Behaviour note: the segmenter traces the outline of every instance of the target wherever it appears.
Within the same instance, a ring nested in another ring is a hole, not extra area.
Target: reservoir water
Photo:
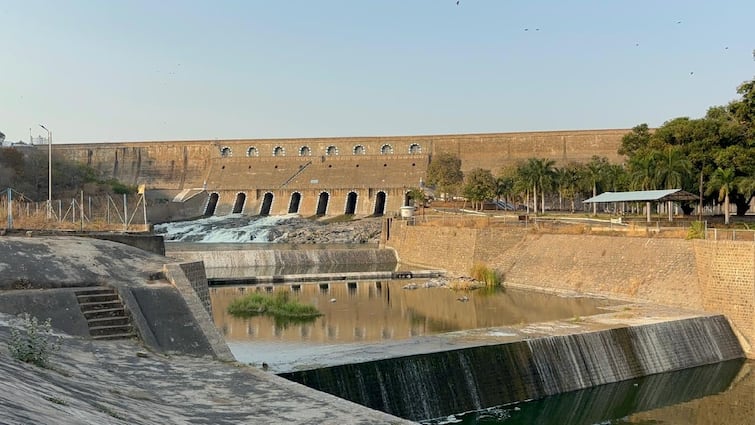
[[[253,286],[213,287],[210,291],[215,322],[239,361],[256,364],[266,362],[273,371],[285,371],[295,368],[297,359],[303,359],[315,352],[323,354],[331,350],[337,351],[345,344],[372,344],[455,331],[566,319],[576,319],[601,312],[600,307],[615,304],[611,300],[579,297],[562,297],[544,293],[516,290],[493,290],[457,291],[439,287],[424,288],[427,279],[404,280],[333,282]],[[241,297],[250,291],[274,292],[287,291],[298,301],[316,306],[323,315],[307,323],[277,323],[271,318],[263,316],[238,318],[226,313],[231,300]],[[406,285],[417,289],[404,289]]]
[[[444,288],[423,288],[424,280],[409,280],[317,282],[313,283],[212,287],[211,294],[215,322],[239,361],[261,366],[264,362],[271,372],[284,372],[317,365],[320,360],[343,352],[350,353],[355,347],[389,343],[399,340],[419,339],[423,336],[462,330],[541,322],[559,319],[576,320],[589,315],[603,313],[603,307],[615,305],[613,300],[579,297],[565,297],[520,290],[459,292]],[[752,424],[755,410],[755,375],[752,362],[730,361],[704,367],[651,376],[554,396],[545,399],[486,409],[422,421],[429,425],[457,423],[468,424],[644,424],[742,424]],[[227,306],[234,299],[252,291],[274,292],[287,290],[295,299],[317,306],[324,315],[308,323],[277,323],[268,317],[236,318],[227,313]],[[404,289],[408,284],[417,289]]]

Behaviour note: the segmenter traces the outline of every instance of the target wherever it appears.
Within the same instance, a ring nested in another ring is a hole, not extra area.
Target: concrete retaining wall
[[[466,228],[423,226],[410,226],[406,222],[393,220],[385,245],[395,249],[400,262],[444,269],[456,274],[468,274],[472,264],[480,262],[503,272],[506,284],[540,288],[560,292],[574,292],[645,301],[659,304],[725,314],[732,323],[749,358],[755,356],[754,346],[755,339],[755,246],[750,242],[714,241],[635,237],[580,235],[540,234],[520,228]]]

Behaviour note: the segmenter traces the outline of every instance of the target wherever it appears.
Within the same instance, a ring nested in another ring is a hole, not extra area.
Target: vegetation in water
[[[472,266],[472,268],[470,272],[470,276],[477,281],[484,282],[486,287],[496,287],[501,286],[503,279],[503,274],[499,271],[495,269],[490,268],[482,263],[477,263]]]
[[[262,293],[252,293],[240,298],[233,300],[228,307],[228,312],[232,315],[238,317],[249,317],[261,315],[271,316],[274,319],[276,326],[285,326],[289,324],[305,323],[313,320],[322,315],[317,308],[311,305],[304,304],[292,299],[290,293],[281,291],[272,294]]]

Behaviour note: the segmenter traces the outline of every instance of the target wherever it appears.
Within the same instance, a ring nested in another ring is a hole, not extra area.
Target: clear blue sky
[[[406,135],[614,128],[628,128],[643,122],[655,127],[676,116],[702,117],[709,107],[737,99],[736,86],[755,77],[755,1],[645,0],[461,0],[458,6],[455,0],[239,0],[235,1],[121,0],[0,0],[0,130],[12,141],[45,134],[38,126],[41,122],[53,131],[55,143],[112,141]]]

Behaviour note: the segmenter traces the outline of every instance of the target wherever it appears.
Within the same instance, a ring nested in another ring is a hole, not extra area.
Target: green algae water
[[[543,399],[496,407],[421,422],[426,425],[460,424],[465,425],[501,424],[510,425],[623,425],[679,424],[714,425],[724,424],[746,425],[755,423],[755,363],[733,360],[726,362],[674,372],[654,375],[552,396]]]

